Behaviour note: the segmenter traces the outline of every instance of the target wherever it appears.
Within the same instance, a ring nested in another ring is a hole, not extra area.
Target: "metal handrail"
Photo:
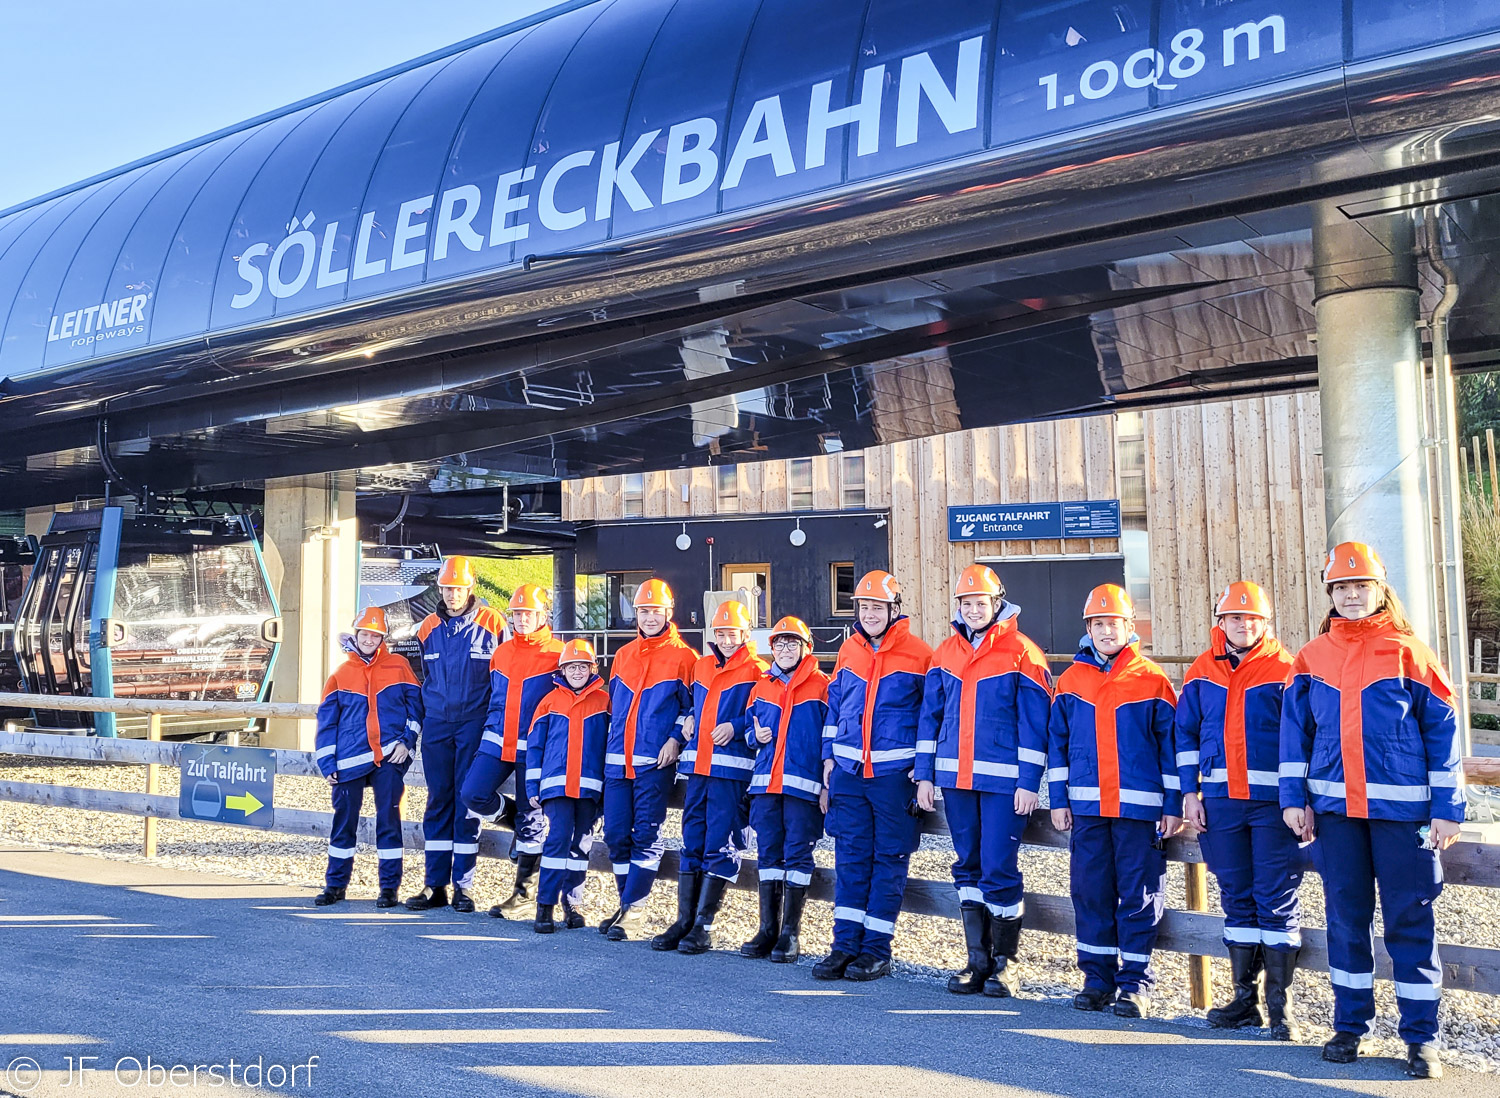
[[[215,716],[252,719],[268,718],[291,719],[315,719],[318,707],[310,703],[270,702],[229,702],[155,698],[105,698],[86,696],[49,695],[26,693],[0,693],[0,707],[62,711],[101,712],[132,715],[195,716]]]

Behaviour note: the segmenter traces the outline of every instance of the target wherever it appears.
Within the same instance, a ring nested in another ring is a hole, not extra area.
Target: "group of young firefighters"
[[[595,826],[602,817],[619,906],[598,928],[611,942],[644,938],[645,907],[664,850],[662,831],[674,782],[685,778],[677,921],[650,939],[653,950],[703,953],[753,827],[759,864],[759,927],[741,955],[795,962],[816,845],[825,832],[836,841],[832,951],[811,970],[816,979],[875,980],[891,971],[891,943],[923,817],[941,798],[952,837],[967,965],[947,982],[954,994],[1015,995],[1025,910],[1018,848],[1045,778],[1053,827],[1068,833],[1082,1010],[1145,1017],[1154,983],[1150,960],[1164,906],[1167,838],[1193,832],[1220,887],[1234,997],[1207,1014],[1215,1027],[1267,1026],[1277,1040],[1299,1039],[1291,992],[1300,945],[1298,889],[1309,856],[1324,880],[1335,1032],[1322,1057],[1345,1064],[1360,1056],[1374,1016],[1373,918],[1378,885],[1409,1074],[1440,1076],[1436,1045],[1441,978],[1432,905],[1443,884],[1438,852],[1456,839],[1465,808],[1452,686],[1432,652],[1413,635],[1376,551],[1352,541],[1331,550],[1321,574],[1332,603],[1321,632],[1293,658],[1270,633],[1271,601],[1253,582],[1232,583],[1215,606],[1210,647],[1191,665],[1179,697],[1162,669],[1139,651],[1130,595],[1111,583],[1090,592],[1078,655],[1055,682],[994,570],[974,564],[958,577],[953,633],[934,650],[913,634],[895,577],[877,570],[855,589],[856,622],[830,677],[819,670],[808,625],[786,616],[769,630],[770,662],[754,653],[746,607],[728,600],[712,616],[708,654],[699,655],[678,635],[671,589],[655,578],[634,594],[638,637],[615,654],[606,683],[590,643],[551,635],[546,592],[526,583],[509,600],[509,622],[475,597],[471,561],[448,558],[439,579],[443,605],[419,627],[424,681],[385,647],[386,621],[378,607],[361,613],[319,710],[316,756],[333,789],[334,817],[323,906],[345,899],[364,787],[375,790],[380,907],[395,906],[401,873],[400,793],[420,735],[426,784],[425,885],[405,906],[469,911],[480,821],[505,817],[514,829],[515,887],[490,915],[531,920],[538,934],[585,925],[579,909]],[[499,790],[514,775],[514,806]]]

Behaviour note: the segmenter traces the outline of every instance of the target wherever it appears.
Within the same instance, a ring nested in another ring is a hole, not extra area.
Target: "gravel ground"
[[[320,887],[326,862],[326,841],[165,818],[158,823],[158,864],[278,883]],[[0,802],[0,833],[8,839],[58,850],[139,862],[142,824],[138,817]],[[1500,1072],[1500,1000],[1487,996],[1451,990],[1444,995],[1442,1017],[1446,1061],[1472,1070]],[[965,964],[959,924],[945,917],[902,915],[894,942],[895,974],[913,980],[942,980]],[[1491,890],[1449,885],[1436,905],[1440,941],[1500,948],[1500,909]],[[1029,931],[1023,939],[1023,997],[1068,998],[1081,986],[1071,937]],[[0,758],[0,776],[12,780],[134,791],[144,790],[144,772],[139,767]],[[1186,957],[1160,950],[1156,955],[1155,1015],[1190,1027],[1207,1025],[1188,1002]],[[1297,983],[1297,996],[1308,1044],[1321,1043],[1331,1035],[1332,998],[1326,975],[1303,973]],[[1061,851],[1023,847],[1022,866],[1029,892],[1067,895],[1067,855]],[[716,947],[735,949],[756,930],[757,911],[754,891],[731,890],[716,926]],[[329,811],[328,787],[320,780],[278,776],[278,805]],[[946,839],[928,835],[912,859],[911,876],[949,881],[953,849]],[[514,872],[510,863],[481,859],[474,894],[480,912],[509,894]],[[1382,1055],[1401,1056],[1405,1051],[1395,1033],[1395,1005],[1390,983],[1376,983],[1378,1014],[1375,1033]],[[817,960],[831,941],[831,905],[810,904],[804,919],[805,967]],[[584,911],[592,925],[614,909],[614,881],[591,872]],[[372,898],[377,890],[375,851],[360,847],[349,892],[355,898]],[[1323,896],[1319,877],[1309,873],[1302,890],[1303,918],[1308,925],[1323,925]],[[675,919],[675,888],[663,883],[654,892],[649,909],[654,930]],[[1185,903],[1183,865],[1169,866],[1168,906],[1181,908]],[[422,858],[407,852],[402,896],[422,886]],[[403,815],[409,820],[421,819],[426,790],[412,787],[407,794]],[[1228,962],[1213,960],[1215,1002],[1229,994]],[[162,768],[160,792],[177,794],[177,770]],[[824,838],[815,855],[820,866],[833,866],[832,841]],[[667,825],[670,846],[678,844],[678,815],[671,812]],[[1210,907],[1218,911],[1217,889],[1209,875]]]

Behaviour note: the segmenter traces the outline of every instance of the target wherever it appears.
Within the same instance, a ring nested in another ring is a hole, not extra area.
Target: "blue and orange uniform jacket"
[[[682,640],[676,625],[670,623],[662,633],[650,638],[640,637],[624,646],[613,659],[609,684],[611,719],[606,765],[606,776],[634,778],[638,770],[655,768],[660,751],[670,737],[686,744],[684,728],[693,710],[691,683],[698,654]]]
[[[549,627],[543,626],[526,635],[515,635],[497,647],[489,663],[489,707],[478,752],[512,763],[516,761],[518,751],[525,752],[527,736],[538,705],[553,689],[563,643],[554,637]]]
[[[847,772],[869,778],[913,769],[926,675],[932,662],[932,649],[911,632],[909,617],[900,616],[890,625],[877,646],[856,622],[855,632],[841,645],[829,690],[829,724],[824,728],[823,759],[832,759]]]
[[[542,701],[536,711],[527,744],[526,797],[544,801],[559,797],[602,799],[605,751],[609,733],[609,694],[602,679],[596,675],[576,694],[558,672],[555,687]]]
[[[1101,657],[1086,639],[1082,648],[1058,680],[1049,721],[1048,772],[1050,808],[1069,808],[1077,815],[1157,821],[1164,815],[1181,816],[1181,792],[1175,757],[1174,712],[1175,694],[1166,673],[1131,643],[1111,660]]]
[[[430,614],[418,625],[417,637],[422,653],[423,678],[422,693],[428,721],[455,725],[482,724],[489,702],[490,680],[490,661],[504,634],[505,620],[500,613],[476,598],[464,613],[452,617],[441,611]]]
[[[766,670],[766,663],[756,655],[751,645],[745,644],[725,659],[716,645],[710,645],[711,653],[696,660],[693,682],[695,728],[693,740],[679,758],[679,774],[725,778],[746,783],[750,781],[755,763],[755,752],[746,744],[745,733],[750,726],[749,705],[751,692]],[[733,728],[733,738],[723,746],[715,745],[711,735],[714,728],[728,722]]]
[[[1240,656],[1238,666],[1232,664],[1224,631],[1216,625],[1211,632],[1211,648],[1199,655],[1186,674],[1176,709],[1176,757],[1182,792],[1212,797],[1275,802],[1278,798],[1278,776],[1282,699],[1293,658],[1274,637],[1267,636]]]
[[[1312,807],[1314,813],[1335,813],[1350,817],[1391,820],[1463,819],[1465,803],[1461,765],[1460,740],[1451,682],[1435,656],[1418,638],[1397,631],[1388,613],[1381,612],[1357,621],[1334,617],[1328,632],[1313,639],[1296,655],[1283,702],[1280,736],[1280,801],[1282,808]]]
[[[756,755],[750,787],[750,794],[784,794],[816,802],[822,791],[822,734],[828,718],[827,696],[830,678],[821,671],[815,658],[809,654],[788,673],[773,664],[752,688],[749,710],[751,719],[744,739]],[[772,731],[772,740],[762,745],[756,736],[756,723]]]
[[[315,758],[323,775],[345,781],[360,778],[378,766],[398,742],[415,752],[423,721],[423,699],[407,659],[389,651],[384,644],[368,659],[353,650],[327,681],[317,713]]]
[[[1010,615],[992,624],[975,643],[970,628],[960,620],[953,623],[955,633],[938,646],[926,677],[914,778],[948,788],[1012,794],[1017,786],[1038,793],[1047,761],[1047,728],[1051,698],[1051,676],[1043,652],[1019,630],[1012,604],[1004,604],[1002,614],[1011,609]]]

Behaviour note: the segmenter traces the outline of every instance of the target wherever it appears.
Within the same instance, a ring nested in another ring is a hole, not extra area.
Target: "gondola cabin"
[[[35,694],[251,702],[265,698],[281,634],[278,610],[251,520],[242,515],[204,519],[128,516],[117,506],[56,515],[43,540],[15,621],[15,645],[25,689]],[[144,735],[146,717],[38,711],[38,727],[91,731],[101,735]],[[169,735],[184,736],[245,728],[244,718],[164,718],[164,729]]]

